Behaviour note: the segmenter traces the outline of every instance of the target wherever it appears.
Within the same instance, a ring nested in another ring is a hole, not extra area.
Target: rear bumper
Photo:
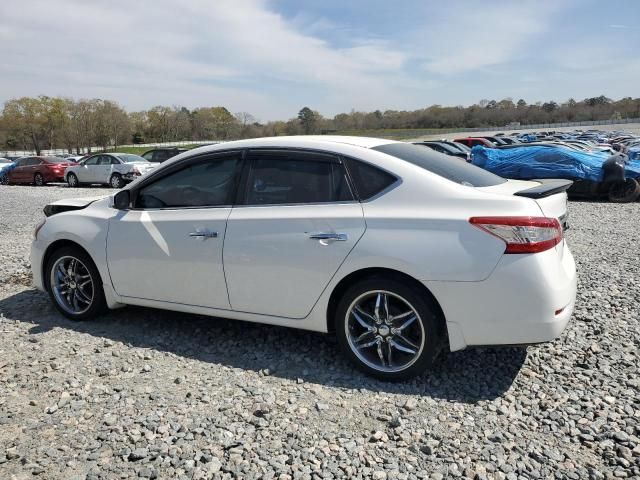
[[[440,303],[446,319],[451,351],[460,350],[468,346],[530,344],[550,341],[558,337],[565,328],[573,312],[577,286],[577,276],[573,256],[564,241],[562,255],[555,249],[532,255],[504,255],[494,271],[486,280],[479,282],[424,282]]]

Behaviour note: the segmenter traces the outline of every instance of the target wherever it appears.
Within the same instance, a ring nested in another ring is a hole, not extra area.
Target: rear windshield
[[[456,183],[468,186],[479,187],[484,187],[496,185],[506,182],[506,179],[484,170],[471,164],[448,157],[428,149],[423,148],[412,144],[402,143],[391,143],[372,148],[373,149],[411,163],[440,176]]]
[[[140,156],[132,154],[118,154],[117,157],[121,160],[126,163],[131,163],[142,162],[147,163],[146,159]]]
[[[45,160],[50,163],[67,163],[70,162],[66,159],[58,157],[45,157]]]

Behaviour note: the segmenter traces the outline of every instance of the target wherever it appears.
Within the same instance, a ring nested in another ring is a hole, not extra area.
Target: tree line
[[[251,113],[241,112],[233,114],[223,106],[195,108],[191,110],[180,106],[157,106],[145,111],[127,112],[117,102],[101,99],[76,99],[43,96],[17,98],[6,101],[0,117],[0,148],[11,150],[28,150],[63,149],[77,153],[96,147],[104,150],[126,144],[197,140],[226,140],[267,136],[330,133],[346,133],[364,130],[390,129],[499,128],[516,122],[523,126],[544,123],[572,122],[632,118],[640,118],[640,99],[628,97],[615,101],[602,95],[578,101],[570,99],[563,103],[552,101],[528,104],[524,99],[483,100],[468,107],[435,105],[411,111],[392,110],[367,112],[353,111],[327,118],[309,107],[302,108],[297,116],[287,121],[259,122]]]

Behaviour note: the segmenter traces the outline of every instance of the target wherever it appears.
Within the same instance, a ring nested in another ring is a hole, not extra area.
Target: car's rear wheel
[[[106,306],[102,283],[99,273],[93,261],[84,251],[77,247],[63,247],[52,254],[47,263],[45,273],[45,277],[49,294],[57,309],[66,317],[73,320],[85,320],[96,316],[103,312]]]
[[[79,186],[79,184],[77,176],[73,173],[69,173],[67,177],[67,182],[69,186],[70,187],[74,188]]]
[[[3,185],[9,185],[8,174],[3,174],[1,175],[0,176],[0,184]]]
[[[124,180],[123,180],[121,175],[116,173],[114,173],[111,177],[109,182],[111,187],[114,188],[119,189],[123,187],[124,185]]]
[[[39,173],[36,173],[34,176],[34,184],[37,186],[43,186],[45,183],[43,176]]]
[[[338,304],[335,322],[338,343],[345,354],[356,366],[371,376],[384,380],[401,380],[420,374],[432,365],[441,347],[440,329],[438,328],[439,310],[428,296],[413,286],[392,278],[375,277],[358,283],[347,291]]]
[[[640,184],[634,179],[626,179],[626,181],[622,181],[614,182],[610,187],[608,193],[608,197],[611,202],[622,203],[627,203],[636,201],[640,196]]]

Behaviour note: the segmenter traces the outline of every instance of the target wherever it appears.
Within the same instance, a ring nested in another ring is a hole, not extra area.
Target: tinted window
[[[155,152],[154,156],[153,161],[158,162],[162,162],[173,156],[173,152],[165,150],[160,150]]]
[[[319,203],[345,201],[353,200],[353,196],[349,188],[344,168],[336,159],[328,155],[292,152],[276,152],[261,154],[253,154],[251,167],[247,183],[246,203],[250,205],[295,204]]]
[[[218,206],[230,204],[235,185],[240,159],[239,153],[225,156],[221,156],[193,163],[182,169],[170,174],[143,188],[138,193],[136,204],[137,208],[165,208],[211,206]]]
[[[84,165],[97,165],[99,160],[100,156],[95,156],[88,158],[84,163]]]
[[[42,160],[38,158],[32,158],[28,161],[27,165],[32,166],[40,165],[42,162]]]
[[[367,200],[380,193],[397,181],[396,177],[380,169],[369,164],[351,159],[345,159],[346,164],[357,193],[360,200]],[[418,148],[423,148],[427,150],[425,147],[415,147]]]
[[[147,152],[142,155],[143,158],[148,161],[152,161],[154,153],[153,151],[149,151],[151,152]]]
[[[447,158],[435,154],[427,149],[411,144],[401,143],[392,143],[379,146],[373,149],[404,160],[427,170],[451,181],[468,186],[482,187],[496,185],[506,182],[506,180],[500,177],[478,167],[465,162],[454,162]]]
[[[45,157],[45,160],[50,163],[68,163],[68,161],[66,158],[54,157]]]
[[[98,161],[98,165],[105,166],[110,166],[112,163],[112,159],[110,156],[106,155],[101,155],[103,156],[100,156]]]

